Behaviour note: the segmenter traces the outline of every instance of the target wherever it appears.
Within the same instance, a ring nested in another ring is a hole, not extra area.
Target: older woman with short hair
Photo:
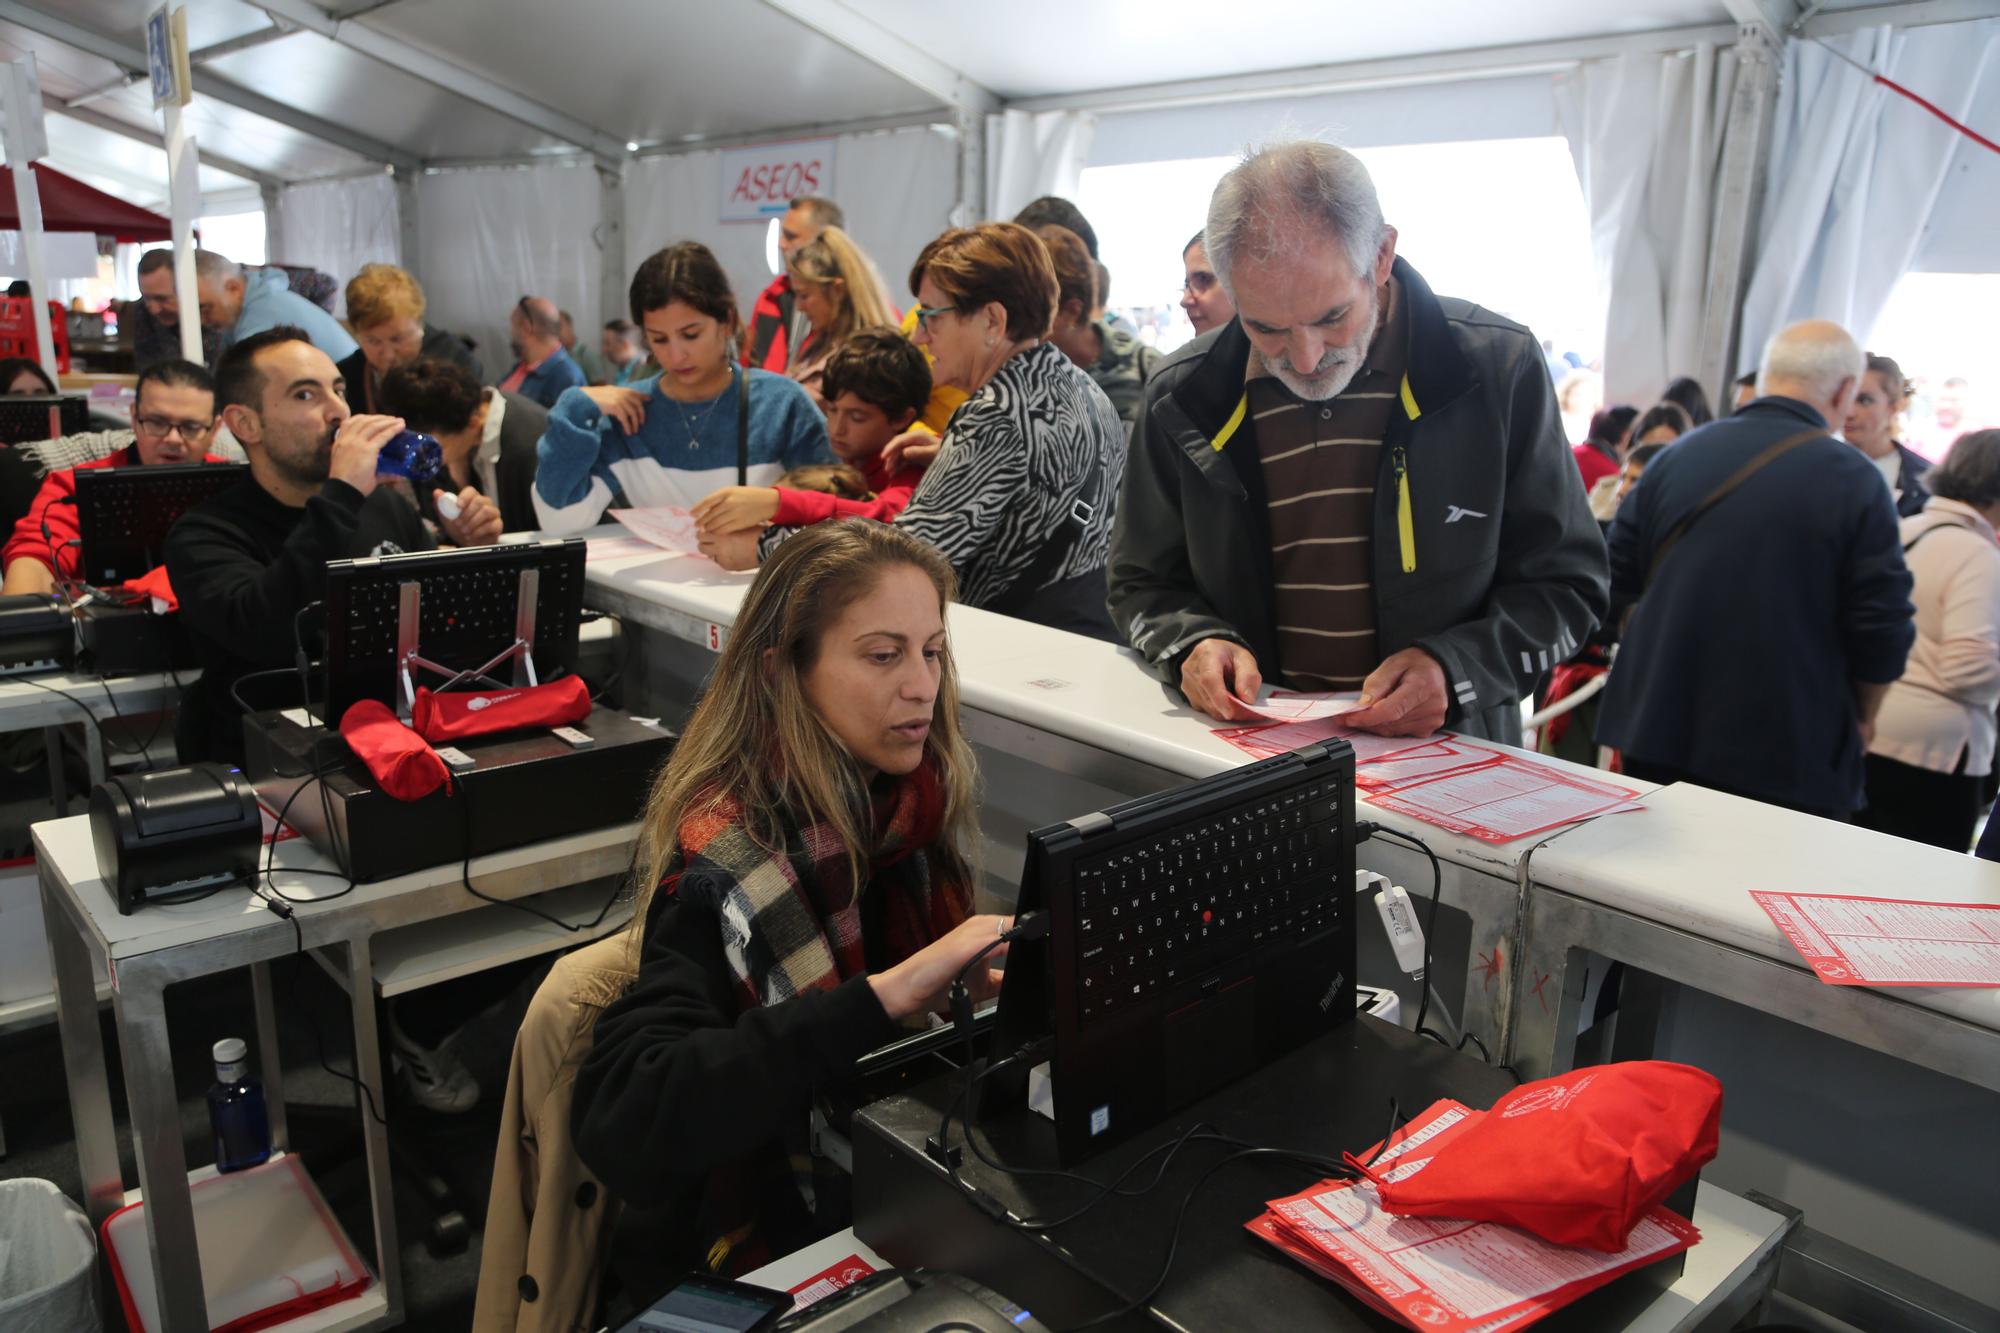
[[[1996,545],[1996,525],[2000,525],[2000,429],[1963,435],[1947,459],[1925,477],[1932,494],[1921,513],[1902,520],[1903,552],[1914,580],[1916,638],[1902,678],[1890,687],[1876,720],[1867,758],[1867,806],[1856,822],[1885,832],[1961,852],[1968,850],[1978,815],[1984,777],[1993,766],[1996,737],[1996,705],[2000,705],[2000,545]]]
[[[350,408],[357,414],[381,412],[381,381],[391,370],[421,358],[441,358],[466,369],[477,379],[483,379],[483,370],[470,345],[457,335],[426,323],[427,300],[419,282],[409,271],[384,262],[364,265],[346,285],[346,313],[359,349],[338,364]]]
[[[1046,244],[1029,229],[1011,222],[946,231],[923,249],[911,271],[910,286],[919,303],[914,341],[933,356],[933,379],[969,393],[945,432],[940,453],[896,523],[942,550],[959,578],[965,604],[1115,641],[1105,604],[1105,566],[1126,448],[1124,425],[1102,390],[1048,339],[1058,302],[1058,283]]]

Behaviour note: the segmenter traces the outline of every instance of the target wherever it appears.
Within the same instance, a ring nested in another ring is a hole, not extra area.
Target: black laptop
[[[1330,740],[1030,833],[1018,912],[1050,911],[1053,925],[1046,939],[1014,944],[1006,965],[993,1054],[997,1059],[1041,1045],[1049,1051],[1059,1155],[1064,1164],[1080,1161],[1353,1018],[1357,939],[1354,903],[1354,758],[1346,741]],[[986,1089],[982,1117],[1025,1106],[1026,1059]]]

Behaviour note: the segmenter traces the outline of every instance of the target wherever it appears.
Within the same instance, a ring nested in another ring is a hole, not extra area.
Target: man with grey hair
[[[1442,726],[1507,742],[1520,739],[1519,700],[1588,638],[1605,609],[1606,557],[1567,443],[1539,342],[1527,329],[1465,301],[1437,297],[1396,250],[1365,167],[1348,152],[1319,142],[1295,142],[1261,149],[1227,174],[1214,192],[1202,241],[1238,317],[1183,348],[1151,380],[1126,471],[1108,573],[1111,617],[1155,671],[1212,718],[1245,719],[1265,680],[1307,690],[1360,691],[1363,706],[1346,720],[1382,735],[1424,735]]]
[[[510,344],[518,363],[496,386],[504,392],[522,395],[549,410],[567,389],[587,385],[587,375],[567,351],[562,340],[563,316],[556,304],[545,297],[522,296],[510,314]]]
[[[338,363],[358,352],[358,345],[330,313],[293,292],[284,271],[273,268],[247,270],[219,253],[198,248],[195,255],[199,313],[204,329],[220,333],[223,349],[264,330],[277,327],[294,327],[304,331],[312,343]]]
[[[1784,329],[1766,347],[1759,375],[1759,397],[1733,415],[1686,433],[1649,466],[1618,512],[1609,537],[1613,606],[1634,605],[1598,719],[1597,738],[1622,750],[1626,773],[1654,782],[1686,781],[1835,819],[1847,819],[1864,804],[1864,760],[1875,714],[1889,685],[1901,676],[1914,636],[1911,590],[1892,495],[1873,462],[1829,433],[1829,423],[1843,422],[1865,371],[1862,351],[1839,325],[1814,320]]]

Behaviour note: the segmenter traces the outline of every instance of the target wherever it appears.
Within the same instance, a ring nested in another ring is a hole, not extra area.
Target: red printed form
[[[1544,833],[1582,819],[1642,808],[1633,789],[1569,773],[1525,756],[1516,756],[1467,746],[1459,756],[1400,756],[1370,764],[1370,781],[1366,783],[1371,805],[1496,844]],[[1406,771],[1402,777],[1384,780],[1380,770],[1392,763]],[[1454,763],[1455,758],[1468,758],[1472,762]],[[1473,757],[1482,754],[1492,756],[1482,761]]]
[[[1327,1181],[1298,1195],[1271,1202],[1269,1211],[1247,1225],[1254,1233],[1386,1315],[1410,1327],[1440,1333],[1498,1333],[1527,1326],[1626,1273],[1698,1243],[1699,1230],[1663,1208],[1656,1208],[1634,1228],[1625,1251],[1613,1254],[1556,1245],[1519,1229],[1492,1223],[1397,1217],[1384,1211],[1372,1185],[1365,1181]],[[1374,1168],[1397,1162],[1386,1174],[1393,1180],[1423,1171],[1443,1145],[1476,1122],[1483,1114],[1447,1099],[1434,1104],[1370,1162]]]
[[[658,506],[649,508],[611,509],[611,516],[635,536],[662,549],[685,555],[699,555],[699,545],[696,524],[688,509],[677,506]]]
[[[855,1255],[850,1255],[788,1290],[795,1299],[793,1311],[802,1309],[828,1297],[873,1275],[876,1271],[868,1262]]]
[[[2000,905],[1948,903],[1852,896],[1752,891],[1752,895],[1824,983],[1843,985],[1970,987],[2000,985]]]

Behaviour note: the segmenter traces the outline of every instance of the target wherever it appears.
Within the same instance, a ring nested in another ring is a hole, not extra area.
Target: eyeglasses
[[[1217,280],[1214,274],[1203,271],[1197,271],[1188,275],[1182,289],[1184,293],[1199,296],[1204,295],[1215,286]]]
[[[137,417],[134,422],[137,432],[152,438],[163,439],[177,431],[184,441],[191,441],[211,431],[214,421],[185,421],[149,415]]]
[[[918,306],[914,312],[917,323],[928,332],[930,319],[937,315],[948,313],[956,313],[956,308],[947,306],[937,307],[930,307]]]

